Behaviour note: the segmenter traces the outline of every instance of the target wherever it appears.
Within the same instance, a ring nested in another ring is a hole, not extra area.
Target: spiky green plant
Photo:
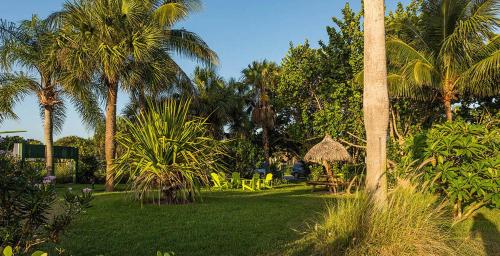
[[[224,142],[216,140],[208,136],[208,125],[205,119],[189,116],[190,101],[180,101],[168,100],[161,104],[148,103],[148,111],[141,112],[134,121],[125,118],[125,131],[118,133],[117,138],[118,143],[124,148],[124,152],[116,161],[117,178],[128,174],[129,183],[137,198],[142,202],[148,198],[148,194],[158,191],[158,203],[181,203],[194,202],[198,198],[200,185],[208,184],[208,174],[214,171],[218,172],[223,168],[219,160],[225,153]]]

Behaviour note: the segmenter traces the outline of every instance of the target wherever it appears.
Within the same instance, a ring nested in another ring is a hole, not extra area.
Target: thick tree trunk
[[[54,163],[53,156],[53,107],[51,106],[45,106],[44,109],[44,127],[45,147],[45,151],[46,165],[47,175],[54,175],[54,171],[53,164]]]
[[[263,131],[263,141],[264,155],[265,161],[269,164],[270,153],[269,152],[269,129],[266,127],[264,126],[262,127]]]
[[[106,116],[105,146],[106,170],[106,181],[105,188],[107,192],[113,191],[114,185],[114,180],[113,161],[115,157],[116,149],[115,135],[116,133],[116,114],[117,92],[118,91],[117,82],[106,80],[107,86],[107,93]]]
[[[385,42],[384,13],[384,0],[372,0],[364,2],[364,78],[363,107],[367,142],[367,150],[366,163],[367,169],[366,188],[374,201],[377,205],[385,205],[387,195],[386,166],[386,148],[387,132],[389,117],[389,105],[387,83],[386,56]]]

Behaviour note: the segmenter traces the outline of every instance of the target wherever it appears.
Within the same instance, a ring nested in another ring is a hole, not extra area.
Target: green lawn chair
[[[272,189],[273,178],[273,174],[272,173],[268,173],[265,177],[266,178],[262,180],[261,185],[260,183],[261,188],[267,188]]]
[[[242,182],[240,177],[240,173],[238,172],[233,172],[232,175],[231,181],[230,183],[232,188],[235,189],[239,188],[240,187]]]
[[[229,189],[228,184],[224,177],[216,173],[211,173],[211,177],[212,179],[213,185],[212,189],[216,189],[221,190],[225,188],[225,189]]]
[[[253,191],[260,190],[260,174],[257,173],[253,175],[252,179],[248,180],[242,180],[242,189],[244,190],[248,190]]]

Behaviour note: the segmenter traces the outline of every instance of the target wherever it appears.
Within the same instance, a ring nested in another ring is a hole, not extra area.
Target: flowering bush
[[[31,250],[34,246],[50,241],[57,242],[59,235],[68,225],[75,216],[90,206],[90,202],[92,198],[91,190],[82,191],[81,195],[77,195],[69,191],[65,194],[62,209],[62,213],[54,214],[52,210],[56,202],[57,196],[55,189],[55,176],[40,177],[40,172],[28,166],[23,166],[7,155],[0,154],[0,248],[11,244],[15,252],[26,253]],[[50,219],[49,216],[55,216]]]

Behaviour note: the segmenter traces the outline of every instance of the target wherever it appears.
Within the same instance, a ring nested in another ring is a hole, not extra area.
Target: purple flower
[[[82,189],[82,191],[84,194],[88,194],[92,192],[92,189],[90,188],[86,188]]]
[[[56,177],[54,176],[47,176],[43,178],[43,184],[47,185],[48,184],[55,183]]]

